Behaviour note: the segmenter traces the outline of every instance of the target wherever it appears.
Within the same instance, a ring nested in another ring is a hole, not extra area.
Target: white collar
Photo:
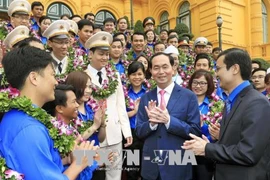
[[[55,56],[53,52],[51,52],[51,55],[53,58],[57,63],[58,65],[61,61],[62,64],[65,64],[68,57],[69,56],[65,56],[62,60],[60,60]]]
[[[97,74],[99,71],[98,70],[91,66],[91,64],[89,64],[88,66],[88,70],[94,75],[98,75]],[[101,71],[104,76],[106,73],[105,67],[104,69],[103,67],[100,71]]]
[[[171,84],[164,89],[166,93],[170,94],[171,95],[174,87],[175,85],[175,84],[173,81]],[[162,90],[162,89],[157,86],[157,93],[161,92],[159,91]]]

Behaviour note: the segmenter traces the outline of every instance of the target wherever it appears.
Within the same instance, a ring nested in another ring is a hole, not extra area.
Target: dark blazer
[[[162,180],[188,180],[192,179],[192,169],[191,165],[184,166],[180,165],[168,166],[168,158],[164,165],[159,165],[156,163],[150,162],[156,157],[153,150],[180,150],[182,145],[185,140],[190,139],[189,134],[190,132],[199,136],[201,135],[200,128],[200,116],[198,107],[197,98],[194,93],[175,84],[175,85],[169,100],[167,106],[170,116],[170,124],[168,130],[164,124],[159,124],[156,130],[152,131],[149,125],[149,119],[145,110],[145,106],[147,106],[150,100],[157,100],[157,88],[145,94],[141,99],[136,119],[137,120],[136,127],[136,133],[139,138],[144,138],[145,140],[143,149],[142,168],[141,172],[143,178],[149,180],[153,180],[157,179],[159,174]],[[144,160],[144,157],[150,157],[150,160]],[[182,149],[182,157],[184,153]]]
[[[216,170],[215,174],[216,180],[270,180],[270,105],[268,100],[261,93],[249,86],[241,91],[236,100],[229,114],[224,116],[221,123],[220,136],[216,144],[210,143],[206,145],[205,153],[206,157],[213,159],[216,163]],[[225,114],[224,110],[223,114]]]

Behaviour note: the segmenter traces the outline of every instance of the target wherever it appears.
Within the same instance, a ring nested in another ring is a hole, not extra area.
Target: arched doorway
[[[51,18],[52,20],[56,20],[60,19],[60,16],[64,14],[69,14],[67,15],[72,16],[73,14],[72,10],[65,4],[61,3],[54,3],[50,5],[47,10],[47,16]]]
[[[103,27],[103,21],[107,18],[112,18],[116,20],[115,16],[110,12],[106,10],[102,10],[98,12],[95,17],[95,24],[102,25]]]

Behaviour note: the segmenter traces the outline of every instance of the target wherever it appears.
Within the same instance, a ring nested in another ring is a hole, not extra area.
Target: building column
[[[258,46],[259,44],[263,44],[263,34],[262,17],[261,0],[250,0],[250,7],[251,11],[250,12],[251,38],[251,42],[252,56],[258,57],[262,55],[262,49],[259,47]],[[254,47],[255,46],[257,47]]]

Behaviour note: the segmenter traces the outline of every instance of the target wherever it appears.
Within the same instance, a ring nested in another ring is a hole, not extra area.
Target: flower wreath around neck
[[[118,81],[118,75],[117,71],[112,63],[113,62],[107,62],[109,63],[105,66],[106,74],[106,75],[108,79],[109,80],[105,79],[103,80],[101,88],[96,85],[92,83],[92,86],[93,90],[92,95],[94,98],[95,99],[100,100],[108,98],[111,95],[116,92],[117,87],[119,82]]]

